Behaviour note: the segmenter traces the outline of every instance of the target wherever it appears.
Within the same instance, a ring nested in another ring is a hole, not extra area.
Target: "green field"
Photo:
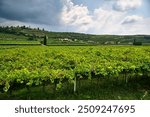
[[[0,49],[0,99],[150,99],[150,46],[25,46],[27,47],[19,46],[1,46]]]
[[[25,41],[21,40],[21,41],[16,40],[18,41],[14,40],[0,40],[0,44],[3,45],[16,45],[14,44],[19,45],[26,45],[24,44],[28,45],[31,44],[32,45],[39,44],[40,46],[40,42],[36,41]]]

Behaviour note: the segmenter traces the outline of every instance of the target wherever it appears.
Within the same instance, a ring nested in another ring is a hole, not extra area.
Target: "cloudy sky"
[[[150,34],[150,0],[0,0],[0,25],[5,26],[11,26],[24,25],[33,27],[37,27],[44,28],[50,31],[77,32],[97,34]]]

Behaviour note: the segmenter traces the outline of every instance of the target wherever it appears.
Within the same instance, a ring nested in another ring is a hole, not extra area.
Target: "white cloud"
[[[143,19],[137,22],[133,23],[129,24],[131,23],[125,24],[127,25],[122,26],[122,28],[119,33],[120,34],[131,34],[129,35],[138,34],[150,34],[150,30],[149,26],[150,22],[150,18],[145,18],[147,19]]]
[[[21,21],[14,20],[0,19],[0,25],[10,26],[11,25],[15,26],[20,25],[24,25],[34,27],[39,27],[47,29],[51,31],[63,31],[76,32],[80,32],[98,34],[150,34],[150,30],[149,26],[150,22],[150,18],[144,18],[144,17],[133,14],[135,12],[130,13],[130,9],[134,9],[138,7],[142,4],[142,0],[109,0],[111,1],[106,0],[99,8],[96,8],[92,11],[89,10],[87,6],[81,4],[79,5],[75,5],[72,1],[74,0],[61,0],[63,4],[63,7],[59,17],[61,23],[57,25],[50,25],[52,26],[39,24],[29,23],[25,23]],[[115,11],[113,6],[116,2],[115,7],[119,9],[115,9]],[[127,11],[125,12],[119,12],[121,11]]]
[[[142,4],[142,0],[116,0],[116,2],[114,4],[114,9],[120,11],[124,11],[132,9],[135,9],[141,6]]]
[[[108,34],[116,33],[119,30],[120,26],[120,22],[122,18],[123,16],[124,18],[125,13],[115,12],[117,11],[106,10],[102,8],[98,8],[100,9],[95,9],[93,15],[94,19],[93,20],[94,23],[93,24],[92,30],[97,33]]]
[[[143,17],[135,15],[131,15],[133,16],[128,16],[123,20],[122,24],[125,24],[137,22],[143,19]]]
[[[88,7],[81,5],[74,5],[72,1],[70,0],[63,0],[67,2],[64,5],[63,11],[62,14],[62,20],[65,25],[69,26],[73,26],[73,31],[80,32],[92,33],[97,34],[143,34],[150,34],[150,30],[148,26],[150,23],[150,19],[146,19],[141,16],[135,15],[129,15],[129,13],[127,12],[121,12],[117,10],[114,10],[111,5],[114,5],[112,4],[108,4],[108,2],[107,2],[99,8],[96,9],[92,12],[89,11]],[[140,6],[142,0],[117,0],[118,5],[120,5],[119,9],[123,11],[126,10],[133,9]]]
[[[61,18],[63,22],[64,23],[68,25],[75,26],[75,27],[78,26],[78,30],[84,32],[82,31],[86,31],[87,30],[87,26],[92,23],[92,18],[89,14],[89,11],[87,7],[82,5],[83,4],[79,5],[74,5],[72,1],[70,0],[64,0],[64,6],[61,16]]]

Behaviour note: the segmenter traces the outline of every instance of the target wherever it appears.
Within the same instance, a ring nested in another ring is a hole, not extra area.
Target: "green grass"
[[[40,44],[40,42],[38,41],[32,41],[18,40],[0,40],[0,44],[7,44],[5,45],[9,44],[7,45],[16,44]]]
[[[29,38],[22,35],[9,34],[1,33],[0,31],[0,40],[27,40]]]

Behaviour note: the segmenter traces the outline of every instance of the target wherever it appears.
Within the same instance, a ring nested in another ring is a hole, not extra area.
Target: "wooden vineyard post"
[[[126,72],[125,74],[125,82],[127,85],[128,81],[128,76]]]
[[[74,83],[74,94],[76,91],[77,83],[76,78],[75,76]]]

